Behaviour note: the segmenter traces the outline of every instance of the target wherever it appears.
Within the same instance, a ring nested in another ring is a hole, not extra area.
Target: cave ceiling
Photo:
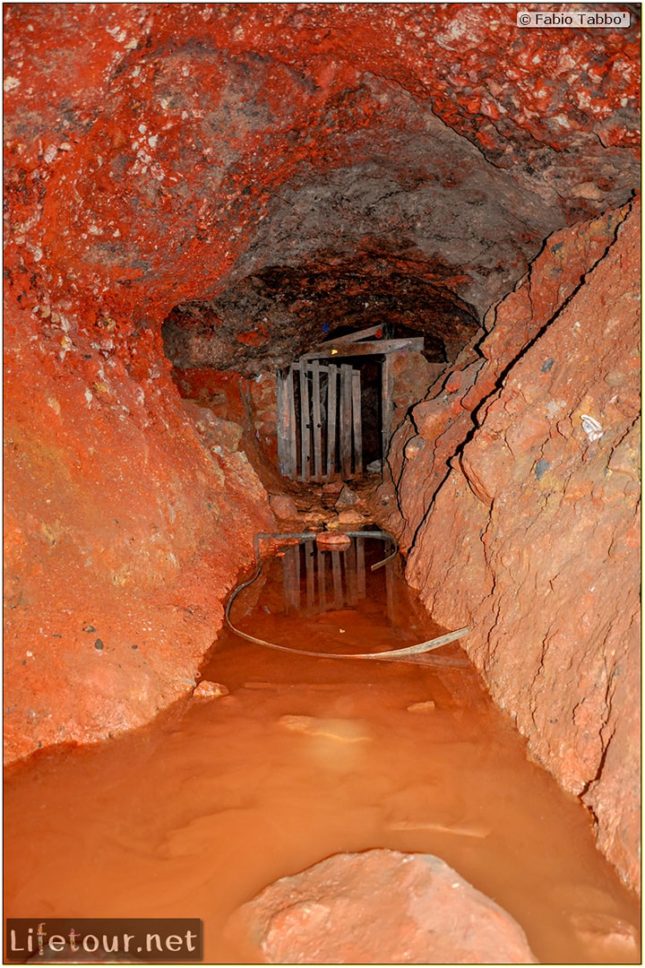
[[[552,231],[624,203],[639,185],[638,16],[629,30],[521,31],[515,27],[512,5],[126,5],[97,6],[81,17],[71,4],[11,6],[5,87],[8,104],[19,95],[22,109],[10,112],[6,131],[9,275],[25,300],[47,305],[58,302],[82,329],[98,325],[108,316],[126,341],[146,328],[164,328],[166,350],[179,366],[212,365],[252,372],[261,366],[283,364],[342,324],[357,328],[388,320],[425,334],[430,351],[463,342],[479,327],[485,313],[518,282]]]

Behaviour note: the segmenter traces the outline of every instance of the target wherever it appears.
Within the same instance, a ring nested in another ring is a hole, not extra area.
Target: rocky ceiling
[[[343,117],[363,119],[363,128],[342,132],[343,153],[350,160],[327,172],[305,162],[273,197],[251,243],[230,274],[225,291],[212,299],[177,306],[166,325],[168,355],[182,365],[252,367],[270,355],[274,361],[285,362],[320,341],[323,333],[346,321],[357,328],[387,321],[403,322],[428,336],[427,345],[441,360],[445,344],[460,346],[477,327],[478,316],[513,285],[544,238],[562,218],[553,193],[537,190],[522,172],[509,173],[495,167],[475,147],[438,119],[428,106],[396,86],[365,73],[352,88],[329,104],[320,122],[324,131],[338,131]],[[255,343],[252,354],[243,348]]]
[[[62,315],[71,331],[110,330],[112,342],[129,346],[145,329],[165,326],[166,350],[181,366],[209,365],[252,372],[260,365],[287,361],[345,320],[358,327],[390,319],[426,333],[428,347],[450,354],[476,328],[485,311],[515,284],[552,230],[626,201],[638,184],[638,22],[627,30],[518,30],[515,5],[365,4],[20,5],[9,5],[5,72],[9,278],[24,306],[45,318],[44,330],[56,339]]]

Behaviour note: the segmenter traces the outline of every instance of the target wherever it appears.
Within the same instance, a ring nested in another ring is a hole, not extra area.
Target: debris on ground
[[[283,715],[278,721],[280,726],[287,730],[312,736],[320,736],[346,743],[352,743],[368,741],[372,738],[365,726],[358,721],[346,719],[329,719],[298,715]]]
[[[408,712],[423,713],[434,711],[436,708],[436,703],[432,700],[426,700],[412,703],[406,707]]]
[[[201,701],[206,701],[225,696],[229,694],[228,688],[223,684],[205,680],[196,685],[191,698]]]
[[[269,496],[269,503],[272,510],[276,517],[281,520],[288,520],[298,518],[298,508],[295,501],[291,496],[284,494],[275,494]]]

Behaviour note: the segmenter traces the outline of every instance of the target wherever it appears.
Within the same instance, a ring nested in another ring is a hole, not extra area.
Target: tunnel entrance
[[[347,333],[325,343],[277,374],[277,429],[279,470],[284,477],[311,482],[360,479],[367,473],[381,471],[390,440],[393,405],[390,354],[423,350],[424,338],[382,339],[382,327],[372,327],[365,330]]]

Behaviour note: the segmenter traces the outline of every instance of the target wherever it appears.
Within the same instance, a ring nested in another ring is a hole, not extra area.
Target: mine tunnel
[[[522,28],[523,4],[9,4],[5,5],[5,827],[5,960],[128,960],[111,918],[135,932],[139,960],[185,963],[639,963],[640,886],[639,454],[640,450],[640,5],[594,4],[599,21],[586,22],[577,5],[541,5],[542,16],[567,10],[575,24]]]

